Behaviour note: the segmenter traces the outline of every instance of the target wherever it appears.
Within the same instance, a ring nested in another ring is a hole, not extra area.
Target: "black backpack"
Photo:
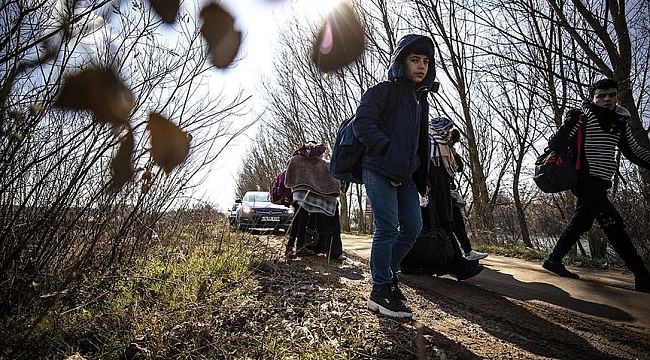
[[[576,136],[577,147],[575,149],[577,153],[574,157],[573,147],[568,138],[565,142],[569,143],[568,147],[557,151],[553,151],[548,148],[545,149],[545,152],[538,157],[535,163],[535,170],[533,179],[537,186],[545,193],[555,193],[569,190],[575,187],[578,181],[581,165],[581,150],[584,134],[582,119],[584,115],[578,115],[578,128]]]
[[[338,129],[330,163],[330,174],[337,179],[347,183],[363,184],[362,175],[361,160],[365,151],[365,147],[354,134],[353,127],[355,117],[354,115],[341,123]],[[385,81],[389,86],[389,98],[382,111],[382,115],[380,120],[380,124],[385,120],[386,116],[396,109],[397,105],[396,82]]]

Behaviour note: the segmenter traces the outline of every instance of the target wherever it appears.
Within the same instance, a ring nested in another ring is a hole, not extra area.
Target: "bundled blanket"
[[[294,188],[293,199],[303,208],[310,213],[321,213],[330,216],[334,216],[337,209],[337,198],[318,194],[310,190],[309,191],[299,186]]]
[[[290,160],[286,170],[285,181],[285,186],[289,188],[301,187],[303,189],[307,189],[321,195],[335,197],[339,196],[341,186],[340,181],[332,177],[329,172],[329,163],[318,156],[313,156],[295,155]]]

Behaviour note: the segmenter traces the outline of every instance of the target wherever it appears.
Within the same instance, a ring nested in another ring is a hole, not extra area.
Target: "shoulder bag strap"
[[[581,151],[583,139],[584,126],[583,125],[583,114],[578,115],[578,121],[577,142],[577,147],[578,147],[576,163],[575,164],[575,168],[576,170],[580,170],[581,166]]]

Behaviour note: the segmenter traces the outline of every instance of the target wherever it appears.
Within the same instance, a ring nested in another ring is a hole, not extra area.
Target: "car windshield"
[[[244,200],[248,202],[269,202],[269,193],[267,192],[257,192],[253,193],[247,193]]]

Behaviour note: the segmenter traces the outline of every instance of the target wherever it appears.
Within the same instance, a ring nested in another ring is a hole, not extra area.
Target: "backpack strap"
[[[584,131],[583,121],[584,113],[583,115],[582,113],[578,115],[578,120],[577,141],[577,156],[575,164],[575,168],[576,170],[580,170],[581,166],[581,150],[583,141]]]

